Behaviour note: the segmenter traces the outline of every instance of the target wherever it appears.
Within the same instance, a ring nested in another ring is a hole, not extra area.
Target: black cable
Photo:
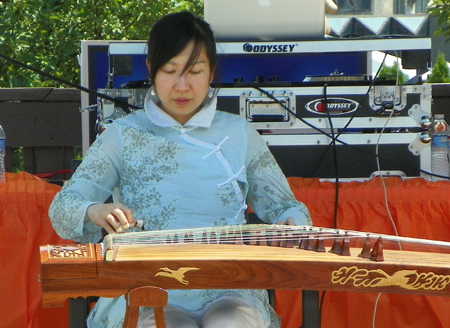
[[[323,308],[324,299],[326,292],[327,291],[323,291],[322,293],[320,302],[319,307],[319,318],[320,322],[319,323],[319,327],[321,327],[322,310]]]
[[[372,156],[377,156],[373,154],[373,153],[360,148],[357,146],[349,144],[343,141],[338,138],[348,127],[355,116],[357,111],[361,108],[361,104],[365,101],[379,74],[381,70],[387,56],[386,52],[383,60],[374,77],[362,101],[359,103],[357,108],[352,115],[347,123],[334,139],[336,143],[336,141],[343,145],[347,146],[360,152]],[[303,123],[333,140],[333,136],[324,131],[305,120],[290,109],[281,102],[274,96],[270,93],[263,89],[257,85],[254,85],[253,88],[259,91],[264,94],[268,97],[276,102],[295,117]],[[378,158],[389,161],[395,164],[400,164],[406,167],[417,170],[417,167],[409,165],[408,163],[398,161],[378,155]],[[432,176],[435,176],[450,179],[449,177],[437,175],[419,168],[419,172]],[[331,146],[330,143],[324,153],[325,154]],[[320,160],[321,162],[323,159],[324,154]]]
[[[387,56],[386,52],[385,55],[375,75],[372,80],[372,81],[363,98],[359,103],[358,101],[358,106],[355,110],[350,117],[350,118],[346,124],[341,130],[338,134],[336,138],[340,136],[342,133],[346,131],[348,127],[355,117],[358,111],[360,110],[361,106],[365,101],[379,74],[385,62]],[[327,148],[324,152],[322,156],[319,160],[319,164],[316,166],[316,170],[324,158],[325,155],[328,151],[331,145],[330,143]],[[313,171],[314,175],[315,171]]]
[[[348,127],[353,120],[355,116],[357,111],[361,108],[361,104],[364,103],[371,89],[372,87],[373,89],[376,80],[381,70],[384,65],[387,55],[387,53],[385,53],[385,55],[375,75],[372,79],[372,81],[368,89],[361,102],[359,103],[357,108],[353,113],[349,120],[343,128],[338,134],[338,136],[348,129]]]
[[[277,99],[272,94],[256,85],[251,86],[257,90],[264,94],[268,97],[276,102],[295,117],[301,121],[301,122],[317,131],[331,139],[333,138],[331,135],[319,128],[308,122],[298,115],[285,105]],[[424,170],[420,168],[410,165],[404,161],[397,161],[393,159],[378,155],[378,158],[388,161],[395,164],[399,164],[404,166],[418,171],[427,175],[443,178],[450,179],[450,177],[438,175]],[[337,136],[333,139],[343,145],[347,146],[352,149],[364,154],[377,157],[371,152],[365,150],[357,146],[349,144],[341,140]]]
[[[325,84],[323,88],[323,104],[326,111],[332,137],[332,142],[328,145],[332,145],[334,162],[335,172],[335,195],[334,218],[334,228],[337,229],[337,218],[339,195],[339,168],[337,156],[337,152],[335,139],[334,128],[328,106],[327,99],[327,84]]]
[[[77,89],[84,92],[97,96],[97,97],[117,103],[119,103],[124,106],[123,110],[128,114],[130,113],[129,107],[135,109],[142,109],[142,107],[136,106],[122,100],[122,99],[111,97],[101,93],[89,89],[82,86],[49,74],[33,67],[1,54],[0,53],[0,58],[10,62],[18,66],[34,72],[45,77],[56,81],[62,84],[64,84]]]

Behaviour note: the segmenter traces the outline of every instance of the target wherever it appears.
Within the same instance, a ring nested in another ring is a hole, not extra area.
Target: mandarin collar
[[[157,105],[158,100],[157,96],[151,94],[152,87],[147,93],[145,99],[144,109],[147,115],[152,122],[156,125],[162,127],[172,127],[176,128],[185,127],[199,127],[208,128],[211,126],[216,110],[217,101],[217,97],[213,97],[204,107],[186,122],[183,126],[177,121],[173,118]]]

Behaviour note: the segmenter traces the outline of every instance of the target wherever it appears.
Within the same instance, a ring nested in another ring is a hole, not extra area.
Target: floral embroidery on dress
[[[166,177],[176,175],[181,169],[179,163],[183,149],[175,142],[163,139],[162,141],[154,136],[154,132],[142,131],[138,133],[133,129],[123,129],[125,144],[123,148],[124,167],[122,174],[122,187],[123,203],[128,203],[127,195],[134,195],[130,201],[134,203],[134,211],[138,213],[145,213],[144,221],[147,230],[164,230],[173,221],[177,219],[175,206],[177,201],[177,196],[167,205],[162,205],[161,200],[163,198],[157,187]]]
[[[224,206],[227,205],[234,203],[237,201],[236,194],[230,182],[220,188],[219,191],[218,195]]]

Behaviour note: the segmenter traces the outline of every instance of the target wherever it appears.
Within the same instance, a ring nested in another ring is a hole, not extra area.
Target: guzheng
[[[246,225],[239,226],[184,230],[131,232],[106,236],[103,242],[98,244],[48,245],[40,247],[41,265],[40,279],[44,307],[64,306],[65,299],[91,296],[118,297],[137,287],[152,286],[168,289],[291,289],[405,293],[429,295],[450,295],[450,243],[385,235],[302,226]]]

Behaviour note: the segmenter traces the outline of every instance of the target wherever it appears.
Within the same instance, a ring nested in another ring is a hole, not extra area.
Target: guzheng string
[[[381,237],[383,241],[383,248],[388,249],[433,252],[450,253],[450,242],[403,237],[382,234],[305,226],[297,226],[254,224],[244,225],[204,228],[133,232],[107,235],[102,243],[106,250],[123,245],[147,245],[176,243],[221,244],[267,245],[285,247],[289,242],[291,246],[298,246],[302,240],[323,240],[325,244],[329,246],[337,240],[348,240],[350,247],[359,247],[363,241],[374,243]]]

